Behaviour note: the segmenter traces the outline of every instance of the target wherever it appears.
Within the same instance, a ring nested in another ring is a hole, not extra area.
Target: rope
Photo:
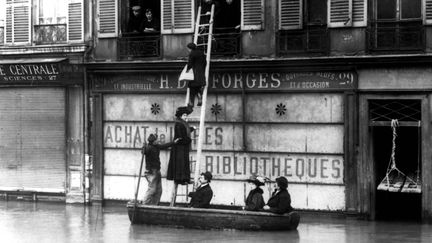
[[[396,161],[395,157],[396,145],[396,138],[397,136],[396,127],[399,126],[398,120],[396,119],[392,119],[391,122],[391,126],[393,134],[392,143],[391,161],[391,169],[396,169]]]

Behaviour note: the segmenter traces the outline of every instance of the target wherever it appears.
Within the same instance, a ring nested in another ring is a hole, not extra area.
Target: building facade
[[[213,205],[242,206],[248,191],[245,181],[251,174],[261,174],[273,181],[278,176],[287,176],[294,209],[364,215],[372,219],[398,216],[417,219],[430,220],[432,207],[430,182],[431,158],[430,142],[431,84],[431,0],[275,0],[235,0],[222,1],[216,14],[203,149],[200,171],[211,171],[215,177],[211,184],[214,191]],[[80,45],[83,49],[76,55],[84,60],[82,81],[66,87],[67,94],[73,86],[81,113],[64,117],[65,123],[78,126],[63,128],[67,142],[72,133],[82,139],[79,164],[65,160],[65,178],[79,178],[68,174],[74,170],[79,171],[80,191],[86,196],[86,184],[90,187],[88,199],[91,203],[133,199],[141,160],[140,150],[149,133],[157,133],[162,142],[171,140],[173,135],[173,116],[176,108],[185,102],[186,84],[178,81],[178,76],[186,62],[188,53],[186,46],[192,39],[199,0],[97,0],[84,4],[83,36],[78,45],[67,40],[65,45],[74,50]],[[396,162],[398,169],[415,182],[412,187],[421,190],[390,192],[377,189],[386,175],[389,162]],[[161,154],[163,183],[162,202],[169,202],[173,182],[165,180],[169,152],[164,150]],[[151,9],[156,28],[149,31],[135,22],[145,22],[146,9]],[[17,48],[8,43],[8,24],[6,11],[3,23],[4,53]],[[191,169],[195,169],[196,139],[192,146]],[[31,60],[31,55],[17,51],[16,56]],[[70,64],[75,52],[65,52]],[[57,58],[62,55],[52,50],[50,56]],[[146,182],[142,180],[141,197],[146,188]],[[177,202],[187,202],[187,197],[179,196]],[[66,115],[73,107],[65,102]],[[21,83],[14,82],[14,89],[21,88]],[[34,48],[39,47],[36,40],[30,46]],[[7,5],[24,1],[6,1]],[[57,88],[45,92],[60,93]],[[269,196],[269,190],[265,189],[265,201]],[[400,214],[400,208],[406,209],[406,215]],[[36,37],[38,32],[34,29],[30,32]],[[55,63],[63,63],[63,59],[55,59]],[[192,189],[180,187],[184,192]],[[392,125],[396,119],[399,126]]]
[[[57,1],[35,0],[1,0],[0,5],[0,54],[0,91],[1,95],[0,110],[1,143],[0,170],[0,190],[6,199],[16,197],[37,200],[50,199],[81,203],[85,201],[84,169],[85,153],[85,126],[84,119],[86,99],[84,97],[85,73],[83,64],[90,38],[89,14],[92,6],[81,0]]]

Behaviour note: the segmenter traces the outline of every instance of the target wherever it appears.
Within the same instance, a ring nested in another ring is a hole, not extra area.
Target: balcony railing
[[[46,24],[42,25],[35,25],[34,27],[35,31],[34,40],[35,44],[49,44],[60,43],[64,43],[67,41],[66,24],[50,24],[44,25]]]
[[[217,57],[237,57],[241,56],[241,35],[238,29],[232,28],[216,28],[213,35],[214,39],[212,46],[212,56]]]
[[[368,42],[368,50],[374,52],[384,52],[388,51],[392,52],[397,51],[423,51],[425,47],[425,29],[421,20],[417,21],[411,21],[395,22],[381,21],[373,22],[369,23],[368,28],[367,34]]]
[[[277,33],[277,47],[278,55],[283,56],[293,54],[303,54],[324,55],[328,54],[329,50],[328,32],[326,26],[307,26],[303,29],[299,30],[282,30]]]
[[[138,35],[130,34],[129,35],[125,34],[120,38],[118,40],[118,44],[119,58],[122,59],[143,58],[150,57],[160,57],[160,34],[159,33],[155,34]]]

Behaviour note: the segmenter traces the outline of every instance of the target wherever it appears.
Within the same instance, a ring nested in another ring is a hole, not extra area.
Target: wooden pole
[[[131,222],[133,223],[134,222],[134,218],[136,213],[137,201],[139,190],[140,183],[142,171],[144,160],[145,156],[143,152],[142,155],[140,167],[138,177],[138,181],[135,194],[134,201],[134,207],[133,214]],[[144,150],[144,147],[143,148]]]

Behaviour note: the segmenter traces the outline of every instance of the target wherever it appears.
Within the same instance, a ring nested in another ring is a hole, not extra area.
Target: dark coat
[[[272,197],[269,199],[267,204],[270,208],[269,210],[274,213],[281,214],[287,213],[292,211],[290,195],[286,189],[284,189],[278,192],[273,192]]]
[[[191,142],[190,134],[193,130],[184,120],[177,118],[175,123],[174,130],[174,140],[181,138],[176,144],[174,144],[170,152],[170,157],[168,166],[167,177],[168,180],[173,180],[179,183],[190,182],[190,161],[189,157]]]
[[[127,32],[143,32],[142,25],[144,18],[142,14],[141,14],[136,17],[137,16],[132,15],[128,23]]]
[[[255,188],[249,192],[248,196],[245,202],[245,210],[252,211],[257,211],[261,210],[264,206],[265,205],[264,200],[262,194],[263,194],[263,190],[260,188]]]
[[[145,156],[145,160],[146,164],[145,167],[147,171],[154,169],[160,170],[160,163],[161,165],[160,158],[160,150],[163,149],[170,147],[174,143],[171,142],[163,144],[155,143],[157,144],[150,143],[152,144],[147,144],[143,147],[143,151],[142,151]]]
[[[206,185],[202,187],[198,187],[195,192],[190,192],[188,196],[192,198],[189,204],[189,207],[200,208],[209,208],[210,204],[210,202],[213,196],[213,192],[209,184]]]
[[[188,83],[188,87],[198,87],[205,86],[206,84],[205,74],[206,60],[206,56],[205,56],[203,51],[199,49],[196,49],[191,51],[189,55],[187,67],[187,71],[189,71],[192,67],[194,75],[194,80]]]

